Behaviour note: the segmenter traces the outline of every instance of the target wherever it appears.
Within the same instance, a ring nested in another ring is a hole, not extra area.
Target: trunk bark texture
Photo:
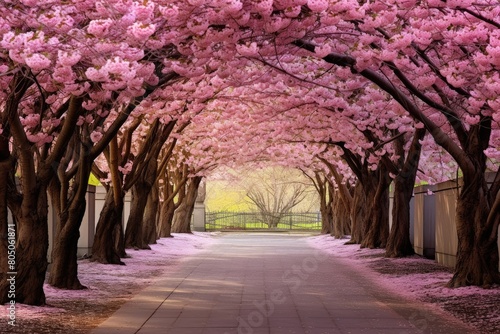
[[[385,248],[388,239],[389,231],[389,187],[391,180],[387,171],[383,166],[379,166],[379,168],[375,174],[364,177],[363,182],[363,188],[366,195],[368,206],[367,214],[365,217],[365,233],[360,247],[373,248]]]
[[[465,181],[457,202],[457,214],[456,219],[458,238],[457,262],[454,275],[448,284],[448,287],[457,287],[471,285],[475,285],[489,287],[493,284],[500,284],[500,278],[498,267],[499,262],[497,241],[498,235],[498,216],[496,224],[487,224],[489,216],[487,199],[484,191],[486,183],[479,180],[472,180],[468,182]],[[475,175],[480,179],[482,175]],[[483,182],[483,186],[478,185]]]
[[[175,125],[175,121],[172,121],[167,124],[161,124],[157,119],[151,127],[137,160],[141,160],[143,163],[133,167],[141,169],[132,171],[138,174],[135,182],[132,186],[132,197],[131,210],[125,233],[125,246],[128,248],[143,249],[150,249],[143,235],[143,217],[148,199],[149,194],[155,183],[158,173],[158,163],[157,159],[164,144],[167,140]]]
[[[54,239],[54,245],[52,251],[52,265],[48,282],[51,285],[58,288],[74,290],[86,288],[80,282],[78,278],[78,266],[77,262],[78,240],[80,236],[80,228],[86,209],[86,195],[88,182],[92,161],[87,158],[88,152],[81,150],[80,167],[74,180],[73,187],[73,192],[70,197],[69,206],[66,207],[66,196],[61,195],[61,191],[66,194],[68,190],[55,179],[52,181],[50,189],[51,197],[54,209],[58,212],[57,216],[56,233]]]
[[[404,257],[414,255],[414,250],[410,238],[410,202],[413,190],[413,186],[410,187],[404,180],[398,180],[398,176],[394,182],[394,201],[392,213],[392,217],[393,221],[389,237],[386,248],[386,257]]]
[[[354,188],[353,199],[353,204],[351,210],[351,223],[352,221],[351,230],[351,240],[346,243],[348,244],[360,244],[364,237],[364,231],[363,226],[367,208],[366,207],[366,197],[361,184],[358,180]]]
[[[471,127],[466,144],[464,148],[470,163],[462,163],[463,183],[457,202],[456,213],[456,221],[458,240],[457,260],[453,277],[448,283],[448,287],[458,287],[472,285],[487,287],[500,283],[498,246],[497,242],[500,217],[500,170],[498,170],[490,186],[487,181],[486,172],[487,157],[484,152],[488,146],[491,135],[492,119],[488,116],[482,116],[480,123]]]
[[[159,197],[158,190],[157,186],[153,186],[150,193],[149,193],[144,215],[143,222],[143,232],[144,242],[148,244],[156,244],[157,236],[157,219],[159,204]]]
[[[392,226],[386,248],[386,257],[402,257],[414,255],[414,250],[410,238],[410,203],[412,196],[420,157],[421,149],[420,140],[424,138],[426,131],[425,129],[418,129],[415,133],[407,155],[406,159],[394,181],[394,198],[392,216]],[[404,141],[397,141],[395,144],[399,155],[403,157],[404,151]]]
[[[159,221],[159,237],[161,238],[168,237],[172,237],[171,232],[172,224],[174,213],[176,208],[173,199],[168,202],[166,201],[161,204],[161,207]]]
[[[61,210],[60,199],[61,188],[56,179],[54,179],[49,187],[49,192],[51,196],[53,210],[58,212],[56,220],[56,231],[54,239],[54,244],[52,248],[52,265],[48,282],[52,286],[63,289],[76,290],[85,288],[80,282],[78,278],[78,268],[77,261],[78,241],[80,234],[79,227],[85,213],[85,195],[82,197],[83,205],[74,201],[70,208]]]
[[[8,151],[8,143],[7,146],[7,151],[0,151],[0,262],[0,282],[6,282],[7,278],[9,278],[6,273],[15,271],[15,258],[13,257],[15,250],[13,247],[15,247],[16,234],[16,228],[14,224],[9,225],[8,218],[8,190],[9,175],[14,167],[14,162]],[[9,299],[7,295],[8,290],[1,290],[2,296],[1,301]],[[11,244],[11,249],[9,253],[9,241]],[[4,288],[1,284],[0,287]]]
[[[332,234],[334,237],[339,239],[351,234],[351,226],[350,213],[347,209],[346,206],[339,193],[337,192],[334,199],[333,212],[334,219],[333,230]]]
[[[321,202],[320,204],[320,208],[322,225],[321,234],[331,234],[333,231],[333,220],[332,203],[330,202],[325,203]]]
[[[15,268],[9,272],[16,272],[15,279],[15,302],[31,305],[44,305],[46,300],[43,289],[48,263],[47,259],[48,243],[48,236],[47,221],[48,211],[46,189],[40,186],[35,186],[31,191],[37,196],[24,195],[32,198],[31,201],[26,201],[26,196],[23,200],[22,208],[13,212],[16,225]],[[12,298],[8,298],[9,284],[7,280],[0,281],[0,304],[8,303]]]
[[[327,180],[322,180],[318,173],[316,176],[316,188],[318,192],[320,199],[320,208],[322,224],[321,234],[328,234],[332,233],[333,229],[333,220],[332,203],[333,199],[331,195],[328,190],[329,188]]]
[[[201,182],[202,177],[197,176],[192,178],[187,187],[186,191],[186,195],[183,201],[177,209],[175,210],[172,227],[172,233],[191,233],[190,224],[191,226],[191,219],[197,194],[198,188]]]
[[[124,255],[124,244],[122,248],[124,240],[122,224],[124,203],[122,198],[116,204],[113,194],[113,189],[109,188],[106,194],[105,202],[98,221],[92,249],[92,259],[90,260],[105,264],[110,264],[124,265],[126,264],[120,260]]]
[[[144,211],[147,202],[148,194],[151,188],[139,182],[136,182],[131,191],[132,196],[131,203],[131,209],[125,233],[125,244],[126,248],[143,249],[150,249],[147,243],[144,242],[143,231],[143,227],[142,227]]]

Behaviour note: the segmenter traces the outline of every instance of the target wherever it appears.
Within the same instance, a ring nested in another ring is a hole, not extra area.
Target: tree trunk
[[[48,243],[48,225],[47,221],[48,211],[46,189],[40,184],[32,188],[33,194],[39,194],[33,197],[26,193],[21,209],[13,212],[16,223],[16,247],[15,270],[8,270],[11,272],[16,272],[15,279],[15,298],[13,298],[16,302],[31,305],[44,305],[46,300],[43,289],[48,263],[47,259]],[[9,282],[3,279],[0,283],[0,304],[8,303],[12,298],[8,298],[9,286]],[[30,201],[26,201],[26,197],[31,197]]]
[[[352,221],[351,230],[351,239],[345,244],[359,244],[363,241],[364,235],[363,222],[366,216],[366,196],[361,185],[360,181],[357,181],[354,189],[353,200],[353,204],[351,210],[351,223]]]
[[[267,224],[269,229],[277,229],[280,221],[280,217],[279,215],[269,214],[267,217]]]
[[[410,256],[414,254],[414,250],[410,238],[410,202],[413,191],[413,184],[411,187],[405,180],[401,180],[398,175],[394,182],[394,198],[392,216],[392,226],[386,248],[386,257],[393,257],[391,258]]]
[[[172,198],[172,200],[168,202],[166,201],[161,204],[161,207],[159,221],[159,237],[161,238],[168,237],[172,237],[171,233],[172,223],[174,215],[175,209],[175,204]]]
[[[113,189],[110,187],[107,191],[103,208],[100,214],[99,220],[97,224],[92,250],[92,256],[90,260],[105,264],[112,264],[125,265],[125,263],[121,261],[123,254],[120,245],[123,241],[123,231],[122,224],[124,203],[122,199],[119,203],[115,203],[113,193]]]
[[[458,239],[457,261],[454,274],[447,287],[458,287],[472,285],[487,287],[500,283],[498,248],[497,242],[498,234],[498,212],[491,215],[485,190],[487,186],[485,180],[485,175],[483,171],[483,174],[477,173],[470,180],[464,173],[464,182],[457,202],[456,215],[456,220]],[[493,215],[497,217],[492,218]]]
[[[143,231],[143,221],[144,211],[147,201],[150,188],[141,182],[137,182],[131,189],[132,198],[131,201],[131,209],[126,229],[125,238],[125,244],[126,248],[143,249],[150,249],[147,243],[144,242]]]
[[[132,187],[132,198],[130,215],[127,224],[125,236],[125,246],[128,248],[143,249],[150,249],[144,237],[143,232],[144,214],[149,195],[156,181],[157,171],[157,156],[156,152],[153,152],[153,157],[143,166],[143,170],[140,173],[139,178]]]
[[[481,118],[481,122],[471,127],[466,145],[464,149],[469,160],[468,164],[462,162],[463,184],[457,201],[456,214],[456,222],[458,239],[457,260],[453,277],[448,283],[448,287],[457,287],[469,285],[488,287],[500,283],[498,246],[497,242],[500,217],[500,170],[497,170],[493,183],[489,187],[486,178],[486,168],[487,158],[484,152],[488,146],[492,127],[492,117],[486,116]]]
[[[80,187],[68,208],[61,209],[60,201],[61,199],[61,187],[56,179],[51,182],[50,191],[54,211],[58,212],[57,217],[56,230],[52,252],[52,263],[48,283],[54,287],[73,290],[86,288],[80,282],[78,278],[78,268],[77,261],[78,241],[80,234],[79,229],[85,213],[86,205],[86,199],[85,199],[87,183],[83,184],[76,184],[75,187]]]
[[[343,218],[345,209],[343,205],[340,197],[337,191],[334,195],[334,200],[332,205],[331,210],[333,213],[333,228],[331,232],[331,235],[338,239],[340,239],[344,236],[343,233],[343,227],[342,229],[343,222]]]
[[[420,158],[421,148],[420,140],[424,138],[426,131],[425,129],[418,129],[415,133],[405,161],[394,181],[394,199],[392,215],[392,226],[386,248],[386,257],[403,257],[413,255],[414,251],[410,238],[410,203],[413,193],[414,186]],[[395,141],[396,149],[399,155],[404,154],[404,141]]]
[[[197,176],[192,178],[187,187],[186,194],[185,198],[178,208],[175,210],[172,227],[172,233],[192,233],[190,228],[192,215],[194,208],[195,202],[197,195],[198,188],[201,182],[202,177]]]
[[[333,231],[333,213],[331,208],[332,204],[333,203],[328,203],[324,204],[323,202],[320,202],[320,208],[322,225],[321,234],[331,234]]]
[[[7,273],[16,271],[15,264],[16,260],[13,257],[15,251],[11,243],[10,252],[9,251],[9,242],[14,243],[15,246],[17,227],[13,224],[9,225],[8,218],[8,208],[7,204],[9,175],[14,167],[14,162],[7,149],[4,155],[0,151],[0,249],[0,282],[7,282],[7,279],[10,278]],[[0,283],[1,295],[0,300],[2,304],[10,299],[8,296],[8,285],[4,285]]]
[[[157,236],[157,224],[156,224],[159,205],[159,198],[158,189],[156,185],[152,187],[152,188],[148,196],[143,221],[143,231],[144,243],[149,244],[156,244]]]
[[[48,283],[54,287],[73,290],[86,288],[80,282],[78,278],[78,266],[77,262],[78,242],[80,235],[80,227],[85,214],[86,206],[86,197],[88,186],[88,181],[91,171],[93,160],[90,153],[92,147],[92,143],[89,138],[84,135],[88,132],[84,131],[74,138],[76,143],[75,147],[79,149],[77,152],[68,152],[70,156],[78,154],[77,160],[72,160],[78,163],[78,168],[72,178],[65,173],[67,166],[66,161],[71,161],[72,159],[63,159],[60,164],[58,174],[60,178],[54,178],[50,184],[50,191],[53,208],[57,214],[56,233],[54,237],[54,243],[52,251],[52,263]],[[80,136],[84,138],[82,141],[79,140]]]
[[[322,181],[317,174],[317,190],[319,194],[320,200],[320,208],[322,225],[321,234],[328,234],[332,233],[333,229],[333,222],[332,201],[333,199],[331,195],[328,191],[328,187],[327,183]]]
[[[367,177],[363,181],[367,183],[363,186],[366,195],[368,206],[367,214],[365,217],[365,234],[361,243],[361,247],[372,248],[385,248],[388,239],[389,231],[389,187],[391,180],[387,171],[383,166],[380,165],[375,175]],[[372,182],[366,180],[370,178]]]
[[[332,235],[336,238],[340,239],[347,235],[351,234],[351,224],[350,213],[347,209],[345,204],[341,196],[337,193],[335,197],[333,209],[334,222]]]

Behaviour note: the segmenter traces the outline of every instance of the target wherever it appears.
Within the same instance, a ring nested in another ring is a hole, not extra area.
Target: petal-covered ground
[[[46,296],[47,305],[43,307],[38,307],[16,304],[16,327],[6,326],[7,313],[4,306],[2,310],[2,321],[0,327],[0,333],[45,334],[67,333],[78,334],[88,333],[92,329],[102,322],[113,313],[134,294],[155,280],[161,275],[168,275],[183,258],[199,252],[216,241],[213,237],[214,233],[201,233],[193,232],[193,234],[173,234],[174,238],[161,238],[156,244],[150,245],[151,251],[127,249],[127,254],[131,257],[123,259],[126,265],[107,265],[91,262],[87,259],[78,261],[80,282],[88,288],[84,290],[64,290],[56,289],[46,284],[44,288]]]
[[[183,258],[196,253],[217,242],[217,233],[194,233],[192,234],[174,234],[174,238],[160,239],[157,244],[151,246],[151,251],[142,251],[128,250],[129,258],[124,259],[126,266],[104,265],[84,260],[79,261],[79,276],[81,281],[88,289],[75,291],[59,290],[46,285],[47,306],[37,307],[17,305],[16,314],[16,327],[8,327],[2,322],[0,333],[26,333],[47,334],[62,333],[83,334],[100,324],[133,295],[162,275],[168,275]],[[309,246],[322,250],[345,261],[378,284],[387,287],[404,298],[421,301],[430,307],[443,310],[479,329],[480,333],[500,333],[500,287],[496,286],[487,290],[473,287],[450,289],[443,287],[451,277],[452,271],[429,260],[416,256],[403,259],[392,259],[384,258],[384,251],[380,249],[360,249],[359,245],[345,245],[346,239],[336,239],[327,235],[308,237]],[[431,332],[432,319],[416,319],[422,322],[420,327],[424,333]],[[5,305],[1,317],[6,320]]]
[[[484,289],[477,287],[466,287],[453,289],[445,288],[446,283],[452,278],[452,269],[440,265],[433,261],[416,255],[411,257],[398,259],[384,258],[384,249],[361,249],[359,245],[344,245],[350,239],[336,239],[327,235],[322,235],[309,238],[308,241],[311,246],[325,251],[334,256],[345,259],[345,262],[361,271],[376,283],[386,287],[402,297],[427,303],[429,307],[438,308],[449,313],[476,328],[482,333],[500,333],[500,286],[495,286],[490,289]],[[430,332],[430,325],[424,332]]]

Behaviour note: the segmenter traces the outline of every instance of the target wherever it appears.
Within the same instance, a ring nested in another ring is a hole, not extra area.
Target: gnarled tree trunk
[[[161,205],[159,220],[158,225],[159,223],[159,238],[168,237],[172,237],[171,232],[172,225],[174,214],[176,208],[173,199],[170,202],[164,201]]]
[[[351,233],[351,224],[350,213],[345,204],[344,201],[338,192],[335,195],[333,207],[333,215],[334,217],[332,234],[334,237],[339,239]]]
[[[191,233],[191,227],[190,229],[192,214],[194,209],[195,201],[197,196],[198,188],[201,182],[202,177],[198,176],[194,176],[190,181],[186,189],[186,195],[183,201],[180,205],[175,211],[173,220],[172,229],[171,228],[172,233]]]
[[[125,244],[127,248],[144,249],[150,249],[143,235],[143,217],[148,199],[149,194],[156,181],[158,173],[158,157],[164,144],[167,140],[177,121],[172,121],[166,124],[162,124],[159,120],[155,120],[141,149],[140,158],[135,160],[142,160],[143,164],[134,165],[133,172],[138,174],[134,177],[136,180],[132,187],[132,198],[131,209],[125,233]],[[169,157],[175,143],[171,144],[168,155]]]
[[[360,244],[364,237],[364,228],[363,230],[365,215],[366,217],[366,197],[361,184],[358,180],[354,188],[353,199],[353,204],[351,210],[351,239],[346,244]]]
[[[71,209],[60,218],[60,222],[54,238],[55,242],[52,251],[52,265],[49,278],[49,284],[57,288],[70,289],[82,289],[86,288],[80,282],[78,278],[77,253],[78,240],[80,235],[79,228],[73,228],[69,222],[73,219],[82,219],[85,211],[85,205],[81,208],[76,207]]]
[[[50,192],[54,210],[58,213],[57,218],[56,230],[52,252],[52,265],[48,282],[52,286],[65,289],[81,289],[85,288],[80,282],[78,278],[78,266],[77,262],[78,240],[80,236],[80,228],[86,209],[86,196],[92,161],[89,157],[89,153],[86,149],[89,147],[82,143],[80,155],[80,165],[76,176],[72,184],[73,192],[67,204],[66,196],[62,195],[67,193],[67,189],[63,189],[70,184],[60,184],[58,180],[54,178],[50,186]]]
[[[90,260],[105,264],[115,264],[124,265],[125,263],[121,261],[121,258],[125,257],[123,227],[122,228],[123,210],[124,204],[123,197],[119,197],[118,204],[113,195],[113,189],[109,188],[105,197],[105,202],[98,221],[92,249],[92,256]]]
[[[500,283],[500,277],[498,265],[499,261],[497,239],[498,238],[499,202],[498,197],[495,205],[497,212],[492,214],[488,209],[489,205],[484,190],[486,186],[485,178],[479,173],[471,180],[467,180],[464,176],[464,183],[457,202],[456,220],[459,243],[458,242],[457,261],[453,277],[448,284],[449,287],[457,287],[469,285],[475,285],[487,287]]]
[[[131,189],[132,198],[131,203],[131,208],[125,233],[125,244],[126,248],[143,249],[150,249],[149,245],[144,242],[142,222],[143,222],[144,209],[147,202],[148,194],[150,190],[149,186],[145,185],[141,182],[137,182]]]
[[[15,270],[14,264],[15,260],[12,260],[12,267],[9,268],[9,254],[14,251],[9,252],[9,239],[15,241],[10,241],[15,243],[16,229],[15,225],[13,224],[9,226],[8,217],[8,190],[9,175],[14,167],[14,162],[9,153],[7,139],[5,144],[6,150],[1,149],[3,139],[0,137],[0,262],[0,282],[6,282],[8,272],[14,272]],[[2,301],[8,299],[6,295],[9,290],[1,290],[2,295],[1,299]],[[0,284],[2,288],[4,287]]]
[[[406,159],[394,181],[394,198],[392,216],[392,226],[386,248],[386,257],[401,257],[413,255],[414,251],[410,238],[410,203],[413,193],[414,186],[420,158],[421,148],[420,140],[424,138],[426,131],[425,129],[418,129],[415,133],[407,155]],[[404,153],[404,143],[402,140],[395,143],[397,152],[402,157]]]
[[[159,204],[159,198],[158,189],[156,185],[151,189],[148,197],[143,220],[143,232],[144,242],[148,244],[155,244],[157,239],[157,220]]]
[[[452,287],[472,285],[489,287],[500,282],[498,246],[497,242],[500,219],[500,169],[496,173],[492,184],[489,188],[486,179],[486,164],[487,158],[483,151],[488,147],[489,136],[492,124],[491,117],[484,117],[480,124],[472,127],[469,136],[469,140],[465,149],[470,160],[470,164],[464,165],[463,172],[463,184],[457,201],[456,214],[456,220],[458,239],[457,261],[454,274],[447,286]]]
[[[320,203],[320,208],[322,225],[321,234],[331,234],[333,230],[333,216],[332,205],[331,201],[328,200],[325,204],[322,200]]]
[[[317,172],[315,175],[316,179],[314,183],[320,199],[320,208],[322,225],[321,234],[330,234],[333,230],[333,218],[332,205],[333,197],[331,196],[331,192],[329,192],[330,186],[329,182],[325,177],[324,181]]]
[[[39,184],[33,186],[31,195],[38,194],[35,196],[25,195],[21,209],[12,211],[16,222],[16,237],[17,237],[15,250],[16,260],[15,270],[8,270],[16,273],[15,278],[16,285],[15,298],[15,302],[31,305],[44,305],[46,300],[43,288],[48,263],[47,259],[48,243],[48,211],[46,189]],[[3,279],[0,283],[0,303],[3,304],[11,301],[7,294],[9,290],[9,282]]]
[[[380,166],[375,174],[363,178],[363,188],[366,195],[368,207],[365,218],[365,231],[363,239],[361,243],[361,247],[372,248],[383,248],[386,246],[389,233],[389,187],[391,180],[387,171],[383,166]]]
[[[158,221],[158,229],[159,237],[171,237],[172,227],[175,211],[183,201],[186,194],[186,184],[188,180],[187,173],[188,175],[187,166],[185,166],[180,170],[176,170],[172,173],[168,172],[168,168],[165,168],[164,173],[163,196],[163,200]],[[175,201],[175,197],[177,195],[177,201]]]

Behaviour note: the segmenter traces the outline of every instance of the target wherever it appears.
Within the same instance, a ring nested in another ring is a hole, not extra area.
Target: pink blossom
[[[93,143],[95,143],[97,142],[102,138],[103,134],[99,131],[94,131],[90,134],[90,138]]]
[[[141,21],[149,21],[153,19],[153,14],[155,6],[155,2],[149,1],[151,2],[147,2],[147,5],[137,5],[137,3],[134,7],[134,13],[136,17],[136,20]]]
[[[315,47],[315,55],[320,58],[324,58],[325,57],[332,52],[332,49],[330,45],[325,43],[319,46]]]
[[[123,167],[119,166],[118,168],[121,173],[125,175],[129,174],[131,172],[133,165],[132,161],[128,161]]]
[[[156,25],[154,24],[146,24],[138,22],[136,22],[128,29],[128,33],[136,39],[136,40],[143,41],[147,39],[152,35],[154,34],[156,29]]]
[[[59,50],[58,53],[58,63],[64,66],[68,66],[70,67],[75,65],[79,62],[82,57],[80,53],[78,51],[74,51],[70,53]]]
[[[38,53],[34,53],[25,59],[27,65],[35,72],[39,72],[42,70],[49,68],[51,65],[51,61],[44,55]]]
[[[177,16],[179,14],[178,7],[172,4],[171,4],[167,6],[159,6],[159,9],[161,13],[166,19],[170,20],[174,20]]]
[[[319,12],[323,11],[327,9],[329,4],[328,1],[329,0],[308,0],[307,3],[308,8],[312,10],[311,11],[315,12]]]
[[[34,134],[30,133],[32,132],[27,132],[26,135],[27,139],[31,142],[35,144],[37,146],[41,146],[47,143],[50,143],[53,139],[53,137],[44,133],[39,132]]]
[[[101,82],[106,80],[107,79],[107,75],[108,73],[104,70],[91,67],[90,67],[86,70],[85,74],[88,79],[92,81]]]
[[[38,114],[30,114],[23,118],[21,118],[21,122],[25,127],[32,128],[38,126],[38,125],[40,122],[40,115]]]
[[[81,116],[79,116],[76,125],[79,126],[83,125],[85,121],[85,118]]]
[[[204,2],[204,0],[187,0],[187,1],[190,5],[195,7],[202,6]]]
[[[40,1],[38,0],[21,0],[22,3],[27,6],[33,7]]]
[[[90,22],[87,28],[87,32],[99,38],[101,38],[105,37],[109,34],[109,30],[113,24],[115,22],[114,21],[110,19],[107,19],[103,20],[95,20]]]
[[[71,67],[67,66],[59,66],[61,67],[56,67],[52,76],[54,80],[63,83],[74,81],[76,78],[76,76],[72,70]]]
[[[466,122],[471,125],[475,125],[479,123],[480,119],[481,118],[477,115],[466,115],[465,118]]]
[[[187,27],[192,33],[200,35],[201,34],[205,32],[208,28],[209,24],[208,20],[207,20],[203,18],[194,18],[196,19],[189,20],[187,23]]]
[[[224,2],[223,9],[226,13],[231,14],[237,14],[243,7],[243,5],[241,1],[239,0],[225,0]]]
[[[92,110],[96,108],[97,104],[95,101],[89,100],[87,100],[82,103],[82,107],[86,110]]]

